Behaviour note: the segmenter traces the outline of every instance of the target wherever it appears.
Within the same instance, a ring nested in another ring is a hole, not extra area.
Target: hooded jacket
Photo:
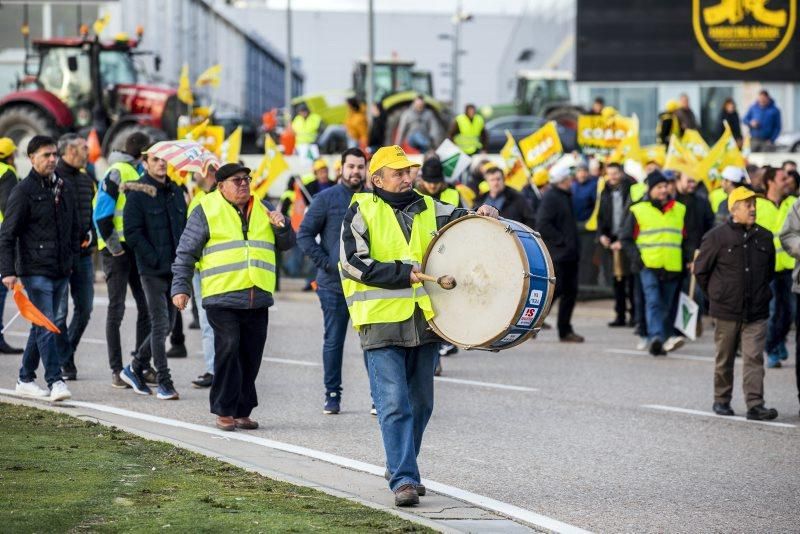
[[[743,118],[743,122],[749,126],[751,135],[753,139],[767,140],[774,143],[780,133],[782,127],[780,110],[775,106],[774,102],[771,98],[767,106],[761,107],[758,102],[752,104]],[[750,124],[755,119],[758,123],[758,127],[750,127]]]

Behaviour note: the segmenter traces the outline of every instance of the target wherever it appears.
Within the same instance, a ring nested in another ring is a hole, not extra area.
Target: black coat
[[[536,222],[535,229],[539,232],[547,247],[553,262],[579,261],[579,240],[576,221],[573,210],[571,192],[553,186],[544,193],[536,215]]]
[[[772,295],[769,285],[774,276],[775,252],[772,233],[756,224],[748,232],[742,224],[728,222],[715,228],[706,234],[700,247],[700,253],[695,263],[695,273],[698,283],[710,300],[710,315],[718,319],[749,322],[769,318],[769,303]]]
[[[528,226],[533,227],[535,222],[533,209],[527,199],[519,192],[512,188],[506,187],[501,194],[504,199],[502,207],[499,211],[501,217],[519,222]],[[485,193],[476,198],[474,205],[478,207],[486,203],[489,193]]]
[[[613,231],[613,206],[612,189],[607,185],[600,194],[597,225],[598,236],[607,236],[613,241],[617,241],[618,237]],[[630,188],[634,182],[631,178],[624,176],[618,187],[619,187],[622,193],[622,204],[623,208],[622,217],[620,224],[621,229],[625,216],[630,197]]]
[[[88,246],[81,248],[81,256],[91,255],[96,247],[96,235],[92,219],[93,213],[92,203],[96,190],[96,182],[86,173],[67,164],[64,160],[59,159],[56,169],[56,175],[70,183],[71,187],[75,192],[76,206],[78,213],[81,239],[81,243],[88,242]]]
[[[51,183],[50,177],[42,177],[32,169],[30,174],[12,189],[0,231],[0,275],[32,276],[37,275],[52,278],[62,278],[68,276],[71,272],[75,255],[79,253],[80,231],[74,191],[69,183],[59,179],[57,187]],[[60,189],[56,196],[56,189]]]
[[[187,220],[187,207],[184,195],[180,187],[169,179],[162,185],[146,173],[140,180],[124,184],[127,199],[124,210],[124,231],[126,242],[133,251],[140,274],[147,276],[171,277],[171,266],[176,255],[176,250]]]
[[[700,196],[696,193],[692,194],[678,194],[676,200],[686,206],[685,223],[685,231],[684,246],[685,250],[684,259],[685,264],[692,261],[695,250],[699,249],[702,238],[714,225],[714,215],[707,199]]]
[[[720,136],[724,133],[724,122],[727,122],[731,130],[732,135],[736,141],[742,140],[741,123],[739,115],[737,111],[733,111],[732,113],[728,113],[723,110],[720,114],[717,125],[717,135]]]

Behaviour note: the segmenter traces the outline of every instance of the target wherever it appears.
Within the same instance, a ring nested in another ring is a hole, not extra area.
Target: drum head
[[[468,216],[448,225],[432,243],[423,264],[423,272],[438,277],[447,274],[454,276],[457,284],[453,290],[444,290],[435,283],[425,282],[425,287],[431,298],[435,316],[430,322],[436,331],[447,340],[462,346],[486,346],[505,331],[519,313],[521,296],[526,293],[527,283],[525,276],[526,266],[522,249],[517,239],[506,231],[506,225],[497,220],[478,216]]]

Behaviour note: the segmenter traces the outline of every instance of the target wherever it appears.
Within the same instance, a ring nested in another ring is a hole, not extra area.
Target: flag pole
[[[21,315],[21,311],[17,311],[17,312],[5,325],[0,334],[4,334],[15,320]]]

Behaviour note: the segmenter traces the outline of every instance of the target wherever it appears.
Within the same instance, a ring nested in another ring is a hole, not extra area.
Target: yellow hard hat
[[[613,117],[613,116],[617,115],[617,111],[614,107],[610,106],[604,106],[601,112],[602,117],[607,118]]]
[[[533,182],[535,186],[540,188],[549,183],[550,177],[548,170],[544,168],[541,168],[534,173],[533,178]]]
[[[15,152],[17,147],[12,139],[7,137],[2,137],[0,140],[0,158],[4,159],[11,155]]]
[[[677,100],[672,99],[667,101],[666,106],[666,111],[671,113],[675,111],[679,108],[679,104]]]
[[[323,159],[318,159],[314,161],[313,166],[313,170],[315,171],[328,168],[328,166],[327,162]]]

